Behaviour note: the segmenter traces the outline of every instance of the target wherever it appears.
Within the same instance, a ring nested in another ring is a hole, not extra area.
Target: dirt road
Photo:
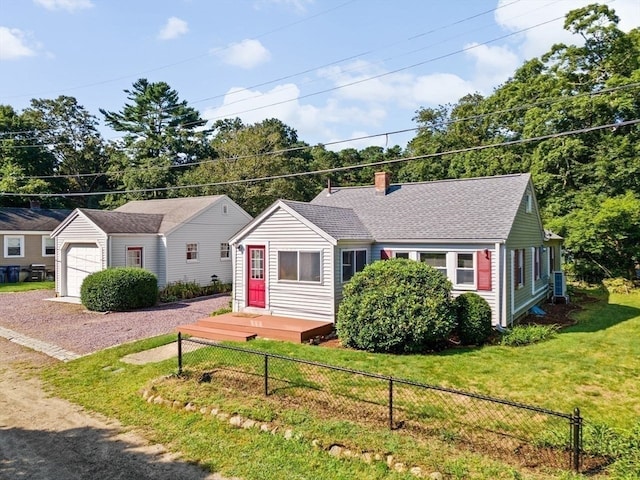
[[[122,428],[117,422],[85,412],[80,408],[64,400],[48,396],[34,375],[28,372],[55,360],[0,338],[0,479],[72,480],[77,479],[105,480],[122,479],[189,479],[226,480],[217,474],[209,474],[198,467],[179,460],[170,454],[160,445],[150,445],[141,437]]]

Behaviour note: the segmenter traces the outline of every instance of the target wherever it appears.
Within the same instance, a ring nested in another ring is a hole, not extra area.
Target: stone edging
[[[190,412],[197,412],[203,415],[209,415],[238,429],[254,429],[274,435],[281,434],[285,440],[305,440],[302,434],[295,434],[292,429],[283,429],[268,422],[261,422],[235,414],[226,413],[215,407],[203,407],[199,408],[191,402],[185,403],[176,400],[172,401],[152,392],[151,389],[144,389],[139,393],[146,402],[164,406],[175,409],[180,409]],[[399,462],[391,455],[387,455],[371,452],[356,452],[338,444],[333,444],[327,447],[323,446],[321,440],[314,439],[310,442],[313,448],[322,449],[332,456],[337,457],[357,459],[369,464],[384,461],[390,469],[400,472],[407,472],[418,478],[427,478],[431,480],[443,480],[443,476],[439,471],[428,474],[419,466],[409,467],[405,463]]]

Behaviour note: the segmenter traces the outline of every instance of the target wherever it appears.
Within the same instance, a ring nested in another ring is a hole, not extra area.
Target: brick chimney
[[[386,172],[375,172],[375,189],[376,195],[386,195],[387,190],[389,186],[390,180],[390,174]]]

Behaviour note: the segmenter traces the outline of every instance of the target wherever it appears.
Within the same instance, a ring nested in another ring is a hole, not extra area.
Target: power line
[[[387,165],[443,156],[484,150],[493,148],[514,146],[563,137],[607,129],[633,125],[640,123],[640,118],[627,121],[589,127],[528,138],[502,142],[494,144],[477,146],[409,157],[403,157],[375,162],[324,169],[312,171],[300,172],[248,179],[243,179],[209,183],[142,189],[93,192],[79,192],[56,194],[2,193],[0,195],[16,197],[38,197],[45,198],[64,197],[99,196],[113,194],[150,193],[154,192],[180,190],[188,188],[200,188],[262,182],[274,180],[331,173],[375,166]]]
[[[62,92],[94,87],[129,78],[136,77],[161,70],[167,69],[209,56],[209,51],[171,63],[149,69],[136,74],[131,74],[103,80],[87,84],[57,90],[57,92]],[[331,8],[322,11],[294,22],[289,23],[265,32],[253,37],[255,39],[261,38],[307,21],[343,7],[356,1],[357,0],[348,0],[343,3]],[[44,92],[37,95],[23,94],[3,97],[7,99],[36,96],[55,92]],[[228,45],[219,49],[221,51],[228,50],[232,45]]]
[[[370,54],[376,51],[382,50],[406,41],[410,41],[435,32],[441,30],[460,24],[506,7],[520,2],[522,0],[514,0],[510,2],[500,5],[496,7],[464,18],[422,33],[412,36],[405,40],[393,42],[377,49],[367,51],[325,64],[318,67],[314,67],[306,70],[264,82],[247,87],[244,90],[262,87],[271,84],[309,73],[330,66]],[[232,92],[203,98],[195,101],[189,102],[188,105],[191,105],[205,101],[226,97],[226,96],[239,93],[240,92]],[[315,17],[336,9],[353,2],[356,0],[352,0],[345,3],[307,18],[308,19]],[[295,24],[300,23],[307,20],[301,20],[288,25],[254,37],[258,38]],[[169,65],[172,66],[186,62],[191,60],[200,58],[205,55],[200,55],[195,57]],[[0,132],[0,135],[9,134],[29,133],[32,131],[25,131],[21,132]],[[413,51],[408,53],[414,53],[418,51],[433,47],[436,44],[432,44]],[[97,82],[88,86],[99,85],[113,81],[111,80],[105,80],[107,81]],[[329,90],[316,93],[309,96],[325,93],[342,87],[338,87]],[[248,99],[243,99],[229,104],[239,103],[256,97],[252,97]],[[169,112],[173,107],[160,110],[163,112]],[[150,70],[144,73],[168,67],[166,66]],[[189,122],[181,125],[183,127],[192,125]],[[437,43],[442,43],[450,39],[449,38]],[[272,105],[267,105],[260,108],[267,108]],[[218,118],[229,118],[227,117],[215,117]],[[496,41],[500,39],[495,39],[491,41]],[[123,78],[128,77],[122,77],[115,80]],[[245,112],[237,112],[240,113],[247,113]],[[411,68],[411,66],[405,68]],[[380,78],[377,76],[374,78]]]

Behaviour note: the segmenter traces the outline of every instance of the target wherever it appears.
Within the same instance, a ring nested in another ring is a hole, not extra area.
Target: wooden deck
[[[267,315],[259,315],[239,313],[228,313],[221,315],[200,319],[195,324],[183,325],[177,328],[178,332],[196,337],[213,340],[222,340],[245,341],[258,337],[302,343],[317,336],[329,334],[333,329],[333,323]]]

